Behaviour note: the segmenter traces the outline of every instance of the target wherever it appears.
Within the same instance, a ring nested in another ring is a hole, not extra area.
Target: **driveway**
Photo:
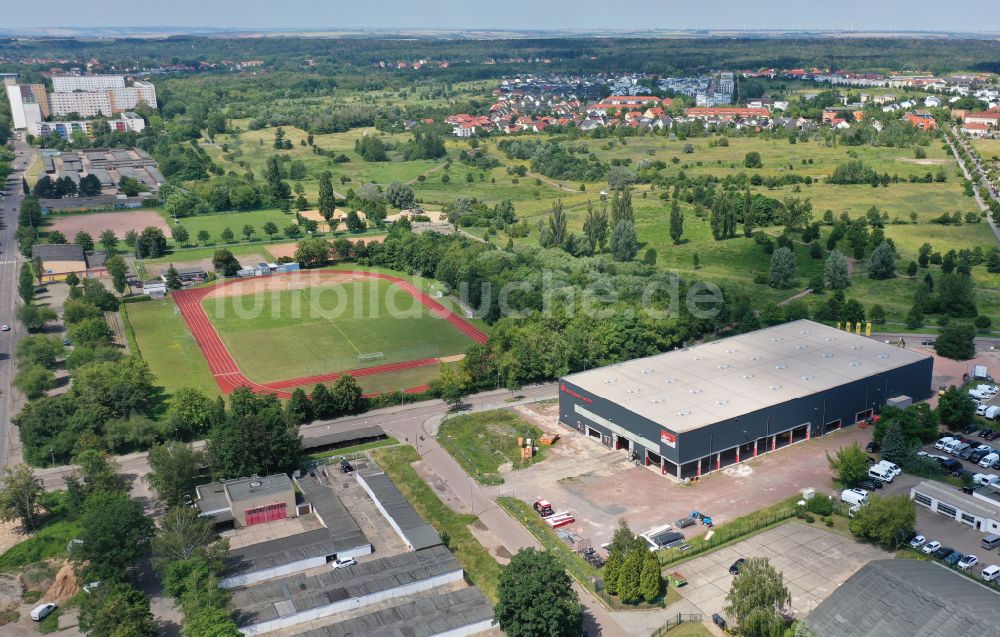
[[[668,570],[681,572],[687,579],[688,585],[678,589],[686,599],[693,603],[706,618],[716,612],[724,615],[725,598],[733,579],[728,570],[734,561],[741,557],[767,557],[774,568],[783,574],[785,584],[792,596],[791,610],[796,617],[804,617],[849,577],[871,560],[891,558],[891,554],[869,545],[860,543],[819,527],[796,522],[789,522],[721,549],[693,559]]]

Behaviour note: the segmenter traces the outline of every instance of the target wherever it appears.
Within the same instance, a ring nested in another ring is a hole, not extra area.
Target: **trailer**
[[[984,365],[975,365],[973,368],[973,380],[988,380],[993,381],[992,377],[989,375],[987,367]]]
[[[574,523],[575,519],[569,511],[563,511],[544,518],[544,520],[550,527],[554,529]]]

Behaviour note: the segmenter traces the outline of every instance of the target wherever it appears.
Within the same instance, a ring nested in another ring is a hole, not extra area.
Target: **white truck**
[[[841,495],[841,501],[854,505],[865,505],[868,501],[868,494],[867,490],[856,488],[844,490]]]
[[[984,365],[975,365],[973,368],[973,380],[988,380],[993,381],[992,377],[989,375],[987,367]]]
[[[989,406],[983,414],[983,417],[989,420],[993,420],[994,421],[1000,418],[1000,406]]]

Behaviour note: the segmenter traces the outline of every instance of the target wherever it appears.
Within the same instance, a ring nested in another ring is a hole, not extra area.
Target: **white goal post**
[[[358,363],[367,361],[374,360],[384,359],[384,352],[373,352],[375,353],[359,354],[358,357]]]

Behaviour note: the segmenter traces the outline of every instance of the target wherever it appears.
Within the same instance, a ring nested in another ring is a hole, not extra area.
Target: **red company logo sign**
[[[592,404],[592,399],[586,397],[581,395],[574,391],[569,389],[565,384],[561,384],[559,389],[563,392],[588,404]]]
[[[664,429],[661,429],[660,438],[661,444],[674,448],[676,447],[677,436],[674,434]]]

